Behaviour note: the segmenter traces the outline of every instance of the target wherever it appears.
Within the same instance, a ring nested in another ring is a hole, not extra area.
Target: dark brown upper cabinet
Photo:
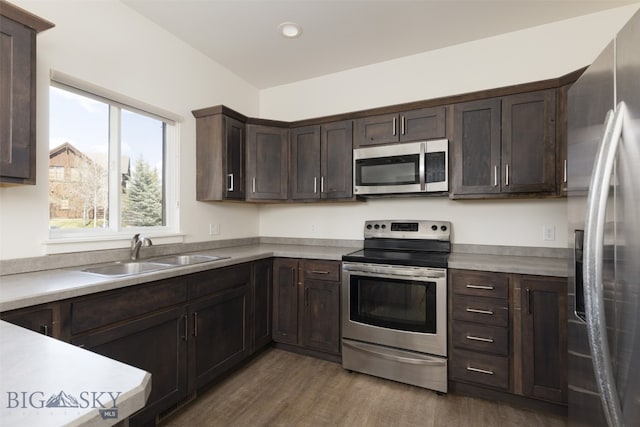
[[[410,111],[373,116],[362,118],[355,121],[356,128],[354,146],[357,147],[390,143],[442,138],[446,136],[446,111],[444,106],[433,107]]]
[[[452,178],[451,197],[488,196],[518,194],[556,195],[556,89],[551,89],[457,104],[453,106]]]
[[[288,168],[289,158],[288,129],[279,127],[259,125],[247,125],[247,156],[246,189],[246,200],[286,200],[288,196]]]
[[[0,5],[0,185],[25,184],[36,185],[36,34],[55,25],[9,3],[2,1]]]
[[[200,201],[227,200],[245,200],[245,125],[240,121],[221,114],[217,114],[198,118],[196,122],[196,198]]]
[[[353,193],[352,162],[352,150],[353,146],[352,129],[352,120],[291,129],[291,173],[290,180],[292,200],[345,199],[350,199]]]

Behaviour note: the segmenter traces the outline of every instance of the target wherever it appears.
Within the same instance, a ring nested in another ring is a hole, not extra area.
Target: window
[[[85,88],[58,82],[53,80],[50,89],[50,163],[49,184],[50,228],[52,237],[69,235],[122,234],[130,235],[134,232],[149,231],[159,232],[176,231],[177,215],[175,148],[175,121],[90,91]]]

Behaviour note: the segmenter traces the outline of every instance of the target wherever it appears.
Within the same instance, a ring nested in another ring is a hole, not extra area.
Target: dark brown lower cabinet
[[[146,406],[129,420],[131,425],[143,425],[153,420],[157,414],[167,409],[187,396],[187,340],[185,326],[186,311],[183,306],[173,309],[149,315],[140,319],[101,329],[72,339],[71,343],[97,353],[152,373],[152,388]]]
[[[68,308],[70,321],[71,343],[152,373],[152,390],[146,406],[131,418],[131,425],[154,425],[158,415],[166,412],[207,384],[224,374],[250,355],[254,348],[252,335],[259,331],[258,341],[262,347],[270,337],[270,330],[265,336],[264,325],[259,329],[251,327],[252,319],[270,322],[265,313],[270,315],[271,283],[271,260],[241,264],[82,297],[65,302],[63,306]],[[251,313],[258,307],[258,318]],[[261,283],[252,283],[260,278]]]
[[[507,396],[547,405],[548,410],[562,408],[567,403],[567,348],[566,344],[567,312],[567,278],[449,269],[450,291],[449,377],[453,385],[452,389],[472,390],[476,394],[494,391],[493,397]],[[462,388],[456,388],[456,384],[463,384]]]
[[[53,320],[58,314],[57,306],[55,303],[41,306],[32,307],[4,312],[0,314],[0,319],[8,322],[43,334],[49,336],[60,338],[59,322]]]
[[[566,280],[554,278],[545,278],[537,276],[519,276],[522,299],[522,391],[524,395],[547,400],[567,403],[567,303]]]
[[[189,333],[189,363],[190,371],[189,387],[190,391],[194,391],[211,381],[248,356],[250,351],[249,322],[249,287],[247,282],[246,286],[231,289],[199,301],[189,306],[189,319],[192,323]]]
[[[273,340],[277,342],[292,344],[298,344],[298,294],[299,260],[295,259],[278,258],[274,260],[274,280],[273,287],[274,291],[273,310]]]
[[[272,312],[273,290],[273,260],[267,260],[255,262],[252,267],[252,278],[251,283],[252,301],[253,309],[251,310],[252,318],[252,336],[252,353],[264,347],[272,342]]]
[[[306,279],[304,285],[303,327],[302,328],[302,343],[305,347],[321,351],[338,354],[340,353],[340,319],[338,310],[340,306],[340,296],[339,292],[340,288],[335,282],[310,279]]]
[[[340,262],[323,260],[308,260],[277,258],[274,262],[274,286],[273,341],[293,345],[303,349],[313,350],[334,355],[340,355]]]

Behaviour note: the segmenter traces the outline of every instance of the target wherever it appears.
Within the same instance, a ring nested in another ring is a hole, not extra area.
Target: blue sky
[[[104,103],[54,87],[50,87],[50,149],[68,142],[89,156],[94,153],[106,154],[108,150],[108,105]],[[135,166],[136,160],[141,156],[150,164],[151,168],[157,168],[160,175],[162,170],[162,122],[158,120],[139,114],[122,110],[122,143],[121,154],[130,158],[132,170]]]

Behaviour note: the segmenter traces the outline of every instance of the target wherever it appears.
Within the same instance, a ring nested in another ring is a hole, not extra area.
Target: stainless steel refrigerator
[[[567,173],[569,243],[574,255],[569,277],[568,372],[569,390],[568,401],[569,425],[574,426],[640,426],[640,100],[640,11],[620,31],[616,37],[570,89],[568,103],[568,158]]]

